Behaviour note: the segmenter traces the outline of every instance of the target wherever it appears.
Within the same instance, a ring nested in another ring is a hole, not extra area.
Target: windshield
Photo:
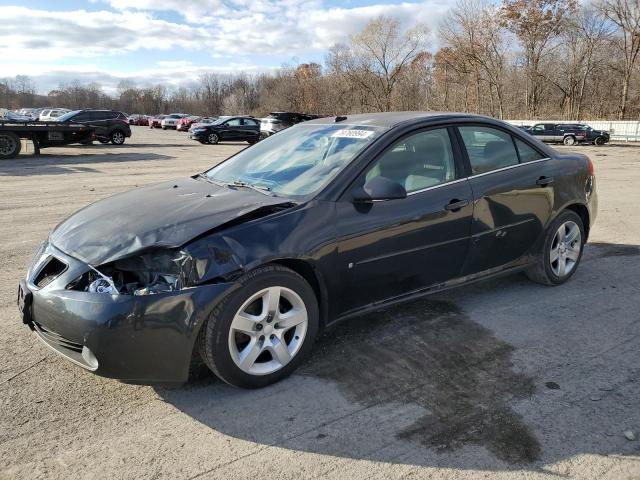
[[[211,181],[227,184],[238,182],[288,196],[305,196],[318,191],[325,186],[368,145],[386,130],[378,127],[328,124],[304,125],[300,124],[282,131],[241,152],[205,173]]]
[[[75,111],[72,111],[58,117],[58,121],[64,122],[70,119],[78,113],[81,111],[79,110]]]

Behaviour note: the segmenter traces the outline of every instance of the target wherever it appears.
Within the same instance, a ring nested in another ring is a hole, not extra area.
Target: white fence
[[[554,123],[558,124],[569,123],[573,124],[578,123],[586,124],[597,130],[605,130],[609,132],[612,140],[631,141],[640,141],[640,121],[569,121],[547,120],[505,120],[514,125],[533,125],[539,123]]]

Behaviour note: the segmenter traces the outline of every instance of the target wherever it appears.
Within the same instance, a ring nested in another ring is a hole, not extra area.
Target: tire
[[[259,141],[257,140],[247,140],[247,142],[251,145],[255,144]]]
[[[319,318],[318,303],[312,287],[298,273],[279,265],[266,265],[249,272],[237,281],[241,286],[215,306],[199,335],[198,346],[203,361],[220,379],[233,386],[243,388],[260,388],[276,382],[288,376],[308,357],[319,329]],[[277,299],[278,313],[274,315],[266,310],[263,304],[270,304],[271,299]],[[282,328],[284,321],[300,323]],[[289,312],[298,312],[292,316],[286,317]],[[245,316],[239,317],[239,312],[244,312]],[[233,328],[239,324],[241,329]]]
[[[161,126],[162,130],[167,130],[167,127],[163,126],[162,127]]]
[[[576,144],[576,139],[573,135],[569,135],[565,137],[563,141],[564,145],[568,146],[572,146]]]
[[[98,141],[102,144],[107,144],[111,141],[109,139],[105,138],[98,138]]]
[[[594,139],[594,145],[599,146],[601,146],[605,144],[605,141],[603,137],[599,136]]]
[[[123,145],[125,142],[126,137],[124,132],[120,130],[114,130],[110,135],[110,140],[112,144],[117,145]]]
[[[19,136],[12,132],[2,132],[0,135],[0,160],[5,159],[9,159],[18,156],[21,150],[21,142]]]
[[[551,223],[546,232],[541,254],[537,256],[536,264],[525,272],[530,280],[544,285],[555,286],[566,282],[574,274],[578,267],[584,250],[585,238],[585,232],[583,223],[580,217],[573,211],[565,210]],[[573,233],[573,225],[578,229],[579,235],[574,241],[573,247],[565,245],[565,249],[561,248],[559,235],[561,227],[565,230],[565,239]],[[556,261],[552,261],[552,253],[559,256]],[[564,257],[565,269],[560,268]]]
[[[219,138],[218,134],[214,133],[211,133],[207,135],[207,143],[214,145],[218,143],[219,142]]]

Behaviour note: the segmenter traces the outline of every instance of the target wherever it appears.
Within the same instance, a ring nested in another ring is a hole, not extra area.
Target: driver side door
[[[338,242],[338,258],[345,295],[341,299],[338,314],[347,314],[374,303],[417,292],[459,276],[467,254],[473,209],[471,186],[462,172],[459,155],[454,153],[452,130],[447,127],[415,131],[399,139],[374,160],[352,187],[336,205]],[[351,192],[376,176],[383,176],[401,184],[407,191],[407,198],[362,204],[353,202]]]

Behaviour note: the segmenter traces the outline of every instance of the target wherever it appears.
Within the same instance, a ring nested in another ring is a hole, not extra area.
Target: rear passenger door
[[[464,275],[476,273],[513,263],[517,264],[541,236],[551,216],[554,203],[554,184],[546,156],[524,140],[504,130],[480,125],[466,125],[457,127],[466,158],[471,188],[473,192],[474,204],[470,249],[464,269]]]
[[[243,140],[253,141],[257,141],[259,137],[260,127],[258,121],[248,118],[242,119],[243,125],[242,130],[243,128]]]

